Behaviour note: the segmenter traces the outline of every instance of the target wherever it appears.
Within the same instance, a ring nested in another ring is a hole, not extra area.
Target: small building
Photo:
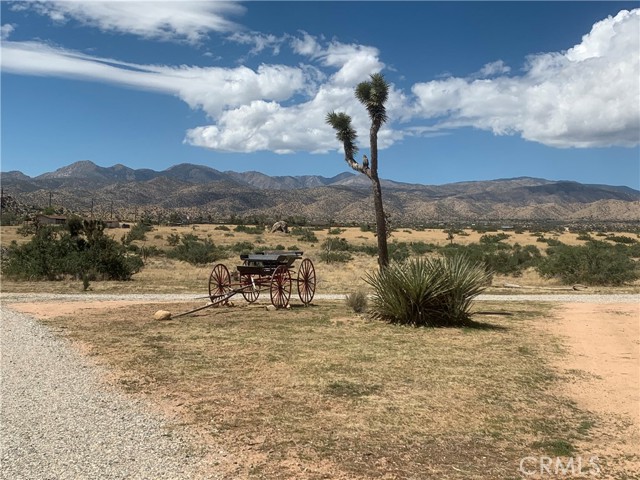
[[[120,228],[120,224],[119,221],[115,220],[104,220],[105,228]]]
[[[68,220],[66,216],[48,215],[41,215],[36,216],[36,222],[41,225],[66,225]]]

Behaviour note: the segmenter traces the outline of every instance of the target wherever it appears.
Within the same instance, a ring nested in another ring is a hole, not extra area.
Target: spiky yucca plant
[[[482,292],[490,280],[490,276],[481,265],[470,261],[464,256],[427,259],[421,258],[402,263],[394,263],[387,268],[367,275],[365,281],[374,288],[370,315],[374,318],[394,323],[421,326],[456,326],[468,323],[473,299]]]

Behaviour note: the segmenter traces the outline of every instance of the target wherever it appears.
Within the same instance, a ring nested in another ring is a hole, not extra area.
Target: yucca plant
[[[483,291],[490,280],[490,275],[481,264],[472,262],[463,256],[427,259],[421,258],[402,263],[394,263],[388,267],[367,275],[365,281],[374,288],[370,315],[374,318],[393,323],[420,326],[452,326],[463,325],[469,322],[472,300]]]

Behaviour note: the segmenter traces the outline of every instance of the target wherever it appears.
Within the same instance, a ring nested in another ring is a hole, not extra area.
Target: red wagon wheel
[[[242,295],[247,302],[251,303],[255,302],[258,298],[260,293],[259,283],[256,281],[256,277],[251,275],[241,275],[240,279],[242,291],[241,290]]]
[[[209,295],[211,302],[215,303],[220,301],[220,298],[225,296],[232,291],[231,286],[231,278],[228,270],[226,266],[222,264],[216,264],[214,267],[210,275],[209,282]],[[224,300],[225,304],[226,300]]]
[[[310,304],[314,296],[316,287],[316,277],[314,265],[310,259],[304,259],[301,263],[297,276],[297,287],[299,296],[302,302],[306,305]]]
[[[270,293],[272,304],[278,308],[283,308],[288,305],[291,293],[291,276],[287,267],[283,265],[279,265],[275,270],[271,278]]]

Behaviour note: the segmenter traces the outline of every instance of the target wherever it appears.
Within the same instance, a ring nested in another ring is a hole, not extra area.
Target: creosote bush
[[[365,280],[374,290],[370,314],[374,318],[392,323],[419,326],[461,326],[469,323],[472,299],[481,293],[490,281],[490,275],[481,264],[472,262],[462,255],[452,257],[424,258],[414,259],[404,263],[393,263],[388,267],[367,275]]]

